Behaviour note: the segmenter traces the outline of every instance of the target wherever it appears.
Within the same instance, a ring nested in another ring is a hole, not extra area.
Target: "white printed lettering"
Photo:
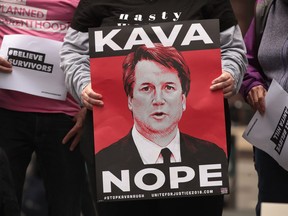
[[[209,178],[221,177],[222,175],[222,173],[220,172],[210,172],[209,174],[209,171],[219,169],[221,169],[221,164],[213,164],[209,165],[200,165],[199,168],[200,183],[200,187],[217,186],[222,186],[223,184],[223,182],[221,181],[209,181]]]

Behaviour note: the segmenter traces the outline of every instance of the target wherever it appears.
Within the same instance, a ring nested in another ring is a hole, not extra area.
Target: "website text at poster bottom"
[[[193,190],[195,191],[190,191],[172,192],[154,193],[150,194],[151,198],[156,198],[171,197],[175,197],[190,196],[199,195],[212,194],[215,192],[212,190]],[[104,200],[113,200],[138,199],[144,199],[146,195],[142,194],[132,194],[130,195],[120,195],[106,196],[105,195]]]

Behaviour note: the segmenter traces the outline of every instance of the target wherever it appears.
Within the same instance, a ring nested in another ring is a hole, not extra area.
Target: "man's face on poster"
[[[142,134],[165,134],[169,133],[177,128],[183,112],[186,108],[186,98],[182,91],[181,81],[179,79],[177,70],[173,68],[168,68],[156,62],[149,60],[140,60],[135,67],[135,81],[133,87],[133,95],[128,97],[128,108],[132,111],[135,125],[137,130]]]

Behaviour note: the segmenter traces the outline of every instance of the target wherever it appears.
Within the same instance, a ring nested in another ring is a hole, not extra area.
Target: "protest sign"
[[[221,58],[218,20],[199,20],[138,26],[110,27],[93,28],[89,30],[91,79],[93,89],[103,95],[104,107],[94,107],[93,111],[97,194],[98,201],[138,200],[143,199],[175,198],[191,196],[204,196],[224,194],[228,193],[227,157],[223,92],[219,91],[214,92],[210,91],[211,81],[221,74]],[[167,165],[162,163],[163,159],[160,150],[166,145],[172,152],[172,162]]]

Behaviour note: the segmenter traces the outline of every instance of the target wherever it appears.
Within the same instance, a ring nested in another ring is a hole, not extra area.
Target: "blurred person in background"
[[[85,180],[85,168],[83,159],[77,146],[80,139],[82,125],[86,112],[85,108],[81,109],[77,102],[68,94],[65,101],[36,96],[18,91],[1,89],[0,92],[0,117],[1,121],[0,130],[0,147],[6,152],[11,168],[13,182],[15,186],[19,207],[22,203],[22,199],[23,187],[27,168],[31,160],[32,152],[36,152],[37,162],[43,179],[48,205],[48,215],[53,216],[79,216],[82,208],[82,193]],[[0,0],[0,46],[2,43],[4,35],[18,34],[36,36],[42,38],[47,38],[62,42],[65,34],[70,24],[75,9],[78,4],[78,0],[28,0],[24,1],[4,0]],[[13,68],[10,62],[0,56],[0,73],[9,73],[13,74]],[[59,57],[57,52],[55,58]]]
[[[256,0],[256,14],[245,36],[245,41],[247,49],[247,55],[249,63],[248,70],[244,77],[243,83],[240,91],[244,98],[251,106],[254,110],[258,110],[260,114],[265,115],[265,96],[273,78],[282,86],[284,90],[288,91],[288,42],[287,36],[288,22],[288,0]],[[267,202],[288,203],[288,172],[284,169],[269,155],[258,148],[254,147],[254,156],[255,168],[258,175],[258,201],[256,207],[256,215],[261,216],[260,210],[262,202]]]

